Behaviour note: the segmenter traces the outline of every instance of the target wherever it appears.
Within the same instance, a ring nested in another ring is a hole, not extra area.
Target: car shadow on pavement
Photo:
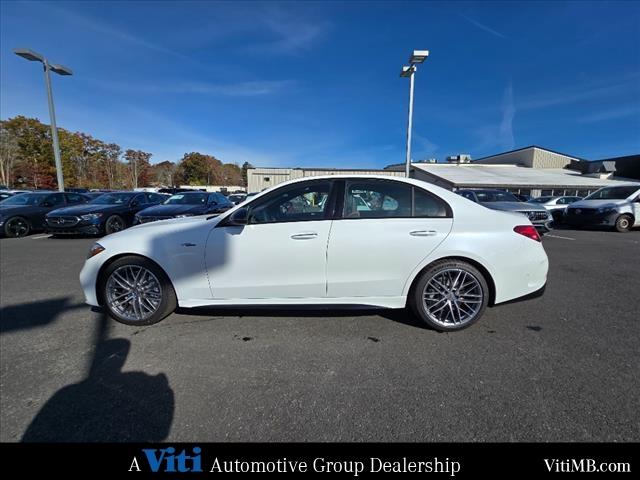
[[[71,297],[62,297],[49,300],[38,301],[10,306],[0,309],[0,334],[18,330],[22,330],[44,326],[53,322],[61,313],[81,308],[86,308],[85,304],[71,304]]]
[[[28,426],[22,438],[22,442],[158,442],[166,439],[172,423],[174,412],[174,394],[169,385],[167,376],[163,373],[154,376],[140,371],[122,372],[132,342],[123,338],[108,339],[106,333],[108,320],[105,315],[100,315],[92,359],[86,380],[63,387],[48,400]]]
[[[329,317],[333,318],[342,317],[352,317],[379,316],[401,324],[422,329],[429,328],[424,324],[408,309],[375,309],[368,306],[355,306],[346,309],[343,304],[331,309],[325,305],[319,307],[310,305],[302,307],[298,306],[294,307],[275,306],[253,307],[242,308],[238,307],[215,307],[179,308],[175,313],[197,316],[228,316],[247,317],[251,316],[260,317],[298,317],[302,318]]]

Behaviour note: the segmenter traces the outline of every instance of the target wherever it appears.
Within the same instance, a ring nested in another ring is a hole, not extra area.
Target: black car
[[[148,192],[121,191],[102,194],[85,205],[58,209],[49,213],[46,218],[46,230],[54,235],[75,234],[86,234],[90,235],[109,234],[125,229],[133,224],[135,214],[140,211],[150,206],[158,204],[166,199],[164,195]]]
[[[219,214],[235,206],[224,195],[217,193],[196,192],[192,191],[175,194],[166,200],[163,204],[151,207],[139,212],[136,216],[136,223],[143,223],[180,217],[209,214]]]
[[[53,210],[70,205],[78,205],[87,203],[89,198],[83,195],[75,193],[47,192],[30,192],[12,196],[0,203],[0,233],[8,237],[23,237],[32,232],[45,230],[45,216]]]
[[[169,187],[171,188],[159,188],[158,193],[173,195],[177,193],[187,192],[202,191],[202,190],[191,189],[189,188]]]

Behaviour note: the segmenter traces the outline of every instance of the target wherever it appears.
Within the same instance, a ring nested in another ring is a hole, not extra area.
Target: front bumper
[[[89,224],[91,225],[78,225],[71,227],[53,227],[49,225],[46,225],[45,229],[47,233],[55,235],[97,235],[101,234],[101,229],[99,225]]]

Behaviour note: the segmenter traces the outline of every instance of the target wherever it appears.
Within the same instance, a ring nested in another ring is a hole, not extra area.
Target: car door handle
[[[304,240],[316,238],[319,234],[315,232],[303,232],[305,233],[300,233],[291,235],[291,238],[297,240]]]
[[[415,230],[417,231],[413,231],[409,232],[410,235],[415,236],[423,237],[430,236],[434,236],[438,233],[434,230]]]

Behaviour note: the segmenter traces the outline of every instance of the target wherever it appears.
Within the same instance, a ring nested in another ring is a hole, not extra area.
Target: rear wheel
[[[435,263],[421,275],[414,289],[411,300],[411,306],[418,317],[431,327],[439,331],[452,331],[464,329],[476,322],[483,314],[487,306],[489,298],[489,290],[487,282],[482,273],[472,265],[464,261],[452,260],[445,260]]]
[[[632,217],[628,216],[630,215],[623,214],[616,219],[615,227],[617,231],[625,233],[630,231],[633,224]]]
[[[107,267],[102,277],[99,288],[102,300],[110,316],[119,322],[129,325],[149,325],[157,323],[173,312],[178,307],[175,292],[171,283],[164,271],[155,263],[143,257],[130,256],[118,259]]]
[[[106,220],[105,225],[105,233],[108,235],[126,229],[126,224],[123,218],[118,215],[112,215]]]
[[[31,228],[28,222],[25,218],[21,217],[14,217],[6,221],[4,228],[4,232],[7,237],[15,238],[27,236],[30,232]]]

